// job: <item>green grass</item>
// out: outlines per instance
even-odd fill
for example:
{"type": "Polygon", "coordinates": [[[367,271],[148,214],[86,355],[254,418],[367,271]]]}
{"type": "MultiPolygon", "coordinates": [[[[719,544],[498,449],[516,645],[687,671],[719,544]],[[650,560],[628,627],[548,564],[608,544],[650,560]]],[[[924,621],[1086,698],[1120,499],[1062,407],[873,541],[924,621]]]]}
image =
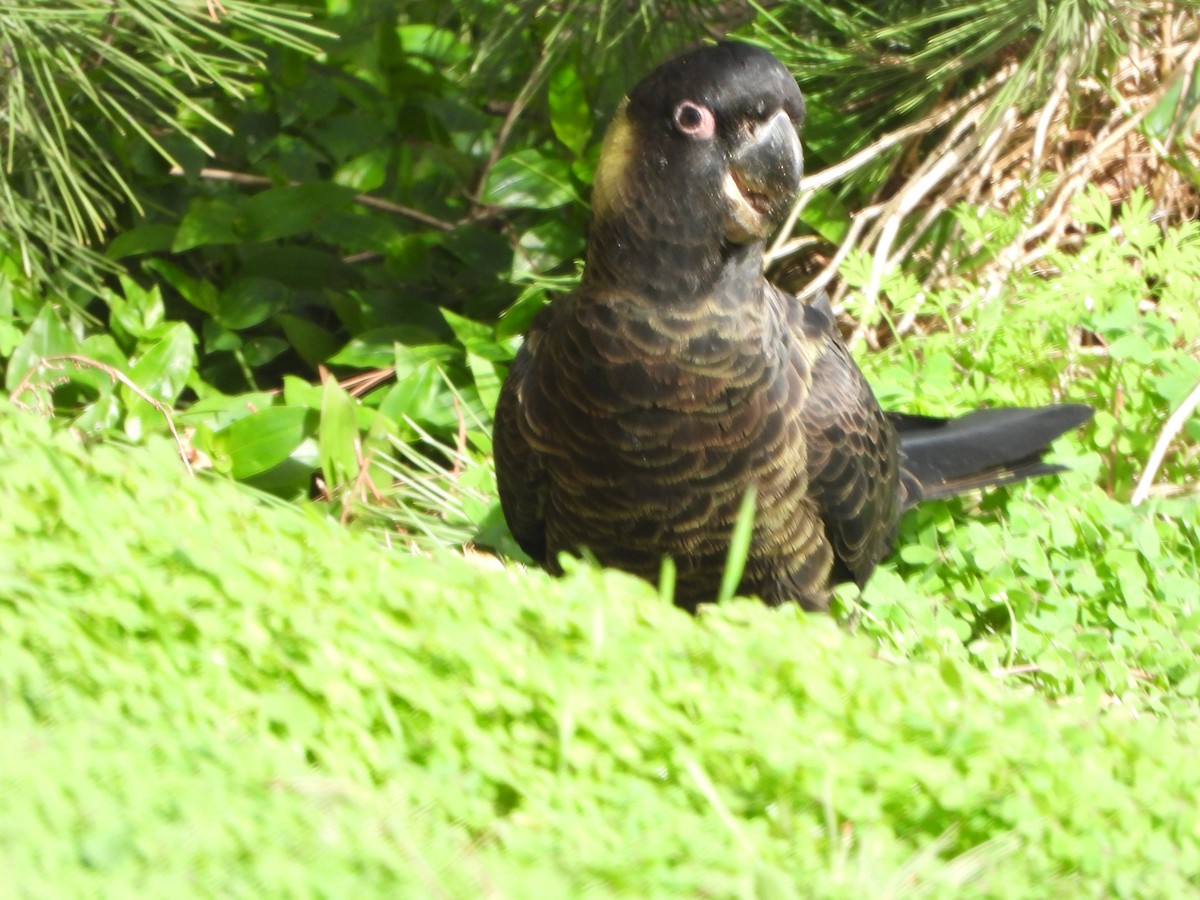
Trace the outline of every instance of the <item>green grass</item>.
{"type": "Polygon", "coordinates": [[[263,501],[230,483],[184,477],[165,442],[143,449],[83,445],[31,415],[0,409],[0,693],[0,853],[8,892],[33,896],[457,896],[683,895],[789,897],[1035,895],[1183,896],[1200,881],[1200,837],[1195,826],[1200,773],[1192,763],[1200,729],[1192,715],[1159,715],[1093,690],[1056,700],[977,670],[959,651],[888,659],[868,636],[847,634],[831,619],[739,600],[694,620],[659,601],[652,586],[579,567],[563,579],[482,567],[445,553],[429,560],[391,551],[302,510],[263,501]]]}
{"type": "MultiPolygon", "coordinates": [[[[1156,473],[1157,497],[1135,508],[1128,501],[1168,418],[1200,380],[1200,320],[1193,297],[1200,280],[1200,229],[1192,222],[1164,230],[1150,220],[1148,202],[1139,193],[1115,221],[1119,239],[1102,232],[1088,237],[1077,256],[1053,256],[1054,279],[1022,273],[990,300],[973,288],[926,297],[921,312],[943,314],[948,326],[859,357],[885,407],[945,415],[987,405],[1041,404],[1066,399],[1096,406],[1095,422],[1055,443],[1055,458],[1072,469],[1064,475],[918,509],[902,523],[897,556],[868,585],[862,599],[864,636],[877,640],[890,655],[939,661],[947,655],[1027,683],[1050,698],[1106,693],[1137,709],[1170,709],[1173,716],[1194,716],[1200,688],[1200,510],[1195,491],[1200,479],[1200,418],[1194,417],[1171,442],[1166,464],[1156,473]]],[[[859,603],[852,590],[842,592],[847,607],[859,603]]],[[[1095,225],[1107,229],[1115,223],[1098,216],[1095,225]]]]}

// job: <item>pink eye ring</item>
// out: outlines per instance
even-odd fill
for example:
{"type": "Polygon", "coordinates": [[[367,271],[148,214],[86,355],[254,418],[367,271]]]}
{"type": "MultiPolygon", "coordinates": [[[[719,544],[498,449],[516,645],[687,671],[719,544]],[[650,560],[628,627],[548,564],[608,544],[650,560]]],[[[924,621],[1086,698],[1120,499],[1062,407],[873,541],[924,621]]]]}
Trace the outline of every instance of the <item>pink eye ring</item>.
{"type": "Polygon", "coordinates": [[[711,138],[715,132],[715,117],[710,109],[694,102],[685,100],[676,107],[674,114],[674,121],[677,128],[680,132],[690,137],[705,139],[711,138]]]}

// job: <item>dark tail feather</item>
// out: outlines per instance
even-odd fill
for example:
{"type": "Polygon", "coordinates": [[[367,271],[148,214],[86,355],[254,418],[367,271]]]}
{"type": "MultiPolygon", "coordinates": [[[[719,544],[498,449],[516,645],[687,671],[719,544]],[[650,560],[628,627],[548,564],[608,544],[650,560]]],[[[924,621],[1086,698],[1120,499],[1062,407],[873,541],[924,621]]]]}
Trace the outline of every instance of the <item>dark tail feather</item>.
{"type": "Polygon", "coordinates": [[[954,419],[946,419],[887,412],[900,438],[902,478],[905,491],[904,506],[910,507],[921,501],[948,497],[974,489],[1011,483],[1031,477],[1063,471],[1064,467],[1045,463],[1041,457],[1057,437],[1087,422],[1094,415],[1091,407],[1077,403],[1033,408],[1004,408],[980,410],[954,419]]]}

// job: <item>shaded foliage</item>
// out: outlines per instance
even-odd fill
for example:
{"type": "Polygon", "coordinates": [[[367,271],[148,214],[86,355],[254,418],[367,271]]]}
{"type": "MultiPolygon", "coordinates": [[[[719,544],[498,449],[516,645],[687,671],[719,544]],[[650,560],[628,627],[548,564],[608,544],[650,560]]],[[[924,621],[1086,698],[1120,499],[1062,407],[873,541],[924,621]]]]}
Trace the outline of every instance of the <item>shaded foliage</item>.
{"type": "MultiPolygon", "coordinates": [[[[1049,133],[1077,124],[1084,107],[1049,105],[1062,78],[1099,80],[1129,64],[1155,6],[1076,2],[1047,6],[1014,0],[975,16],[972,4],[788,2],[765,9],[684,2],[457,3],[308,3],[309,20],[245,2],[173,9],[167,18],[51,12],[23,4],[24,21],[44,39],[6,71],[14,107],[31,117],[41,108],[69,108],[99,162],[80,178],[105,198],[79,236],[110,226],[105,265],[124,267],[97,292],[79,287],[98,271],[85,259],[65,262],[55,277],[30,277],[15,228],[0,266],[0,354],[7,389],[90,430],[140,437],[174,407],[192,460],[291,497],[317,491],[327,497],[351,486],[362,499],[396,484],[396,442],[417,447],[438,467],[489,453],[488,421],[505,368],[526,322],[548,298],[572,285],[586,230],[588,189],[603,125],[626,87],[657,59],[708,34],[737,29],[765,42],[797,71],[811,103],[805,139],[813,169],[830,166],[889,130],[909,137],[864,156],[839,183],[816,172],[797,226],[775,249],[785,283],[833,258],[840,270],[839,293],[867,340],[962,323],[956,312],[926,305],[930,272],[980,271],[1026,242],[1043,184],[1064,203],[1080,185],[1077,174],[1000,170],[993,165],[1007,138],[1029,140],[1029,130],[1004,132],[1007,103],[1029,122],[1050,108],[1049,133]],[[48,84],[65,86],[21,103],[17,86],[62,63],[48,41],[76,24],[80,46],[112,49],[48,84]],[[150,88],[132,116],[141,127],[121,129],[114,106],[127,92],[120,53],[147,67],[150,88]],[[147,65],[160,41],[189,38],[168,62],[147,65]],[[948,185],[926,178],[930,164],[957,173],[948,185]],[[920,197],[906,193],[914,178],[928,183],[920,197]],[[1001,198],[985,183],[1019,186],[1001,198]],[[992,165],[990,180],[961,180],[992,165]]],[[[1168,149],[1187,139],[1196,90],[1186,76],[1191,44],[1177,42],[1167,55],[1181,75],[1160,78],[1166,93],[1137,120],[1168,149]]],[[[1096,225],[1073,217],[1069,203],[1063,216],[1077,245],[1096,225]]],[[[14,146],[25,160],[48,134],[32,131],[14,146]]],[[[1169,18],[1187,38],[1186,3],[1169,18]]]]}

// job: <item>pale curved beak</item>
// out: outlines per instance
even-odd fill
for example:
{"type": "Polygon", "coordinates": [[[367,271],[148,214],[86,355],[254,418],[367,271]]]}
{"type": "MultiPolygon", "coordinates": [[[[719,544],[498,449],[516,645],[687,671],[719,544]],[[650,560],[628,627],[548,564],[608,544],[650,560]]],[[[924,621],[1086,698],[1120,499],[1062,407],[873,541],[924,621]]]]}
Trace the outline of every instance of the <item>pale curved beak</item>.
{"type": "Polygon", "coordinates": [[[783,217],[798,192],[803,169],[802,151],[796,128],[786,111],[782,109],[747,133],[745,140],[735,149],[730,160],[730,175],[746,201],[761,215],[775,223],[783,217]]]}

